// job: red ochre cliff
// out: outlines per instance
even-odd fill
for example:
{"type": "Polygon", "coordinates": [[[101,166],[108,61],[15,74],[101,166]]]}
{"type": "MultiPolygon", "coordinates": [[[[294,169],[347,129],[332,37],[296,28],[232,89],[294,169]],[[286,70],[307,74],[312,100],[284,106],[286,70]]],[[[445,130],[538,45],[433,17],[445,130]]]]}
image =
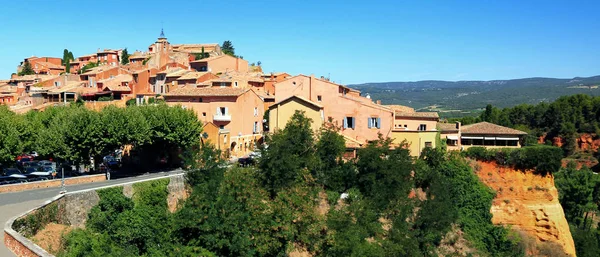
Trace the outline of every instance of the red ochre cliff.
{"type": "Polygon", "coordinates": [[[562,246],[566,253],[575,256],[575,247],[563,209],[559,202],[557,189],[554,184],[554,179],[552,175],[543,176],[529,171],[521,171],[506,167],[500,167],[494,163],[484,162],[477,162],[475,169],[480,180],[497,192],[490,211],[493,215],[492,222],[499,225],[507,225],[528,234],[539,242],[554,242],[562,246]]]}

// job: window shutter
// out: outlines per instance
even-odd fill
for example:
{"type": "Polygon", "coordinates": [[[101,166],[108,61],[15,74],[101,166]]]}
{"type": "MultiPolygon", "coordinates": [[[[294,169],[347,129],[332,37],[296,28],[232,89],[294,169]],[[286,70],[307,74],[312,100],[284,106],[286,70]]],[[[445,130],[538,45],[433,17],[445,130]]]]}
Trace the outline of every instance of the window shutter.
{"type": "Polygon", "coordinates": [[[377,118],[377,128],[380,129],[381,127],[381,118],[377,118]]]}
{"type": "Polygon", "coordinates": [[[229,112],[228,111],[228,107],[225,107],[225,114],[226,116],[229,112]]]}
{"type": "Polygon", "coordinates": [[[343,121],[343,128],[348,128],[348,125],[347,118],[344,118],[343,121]]]}
{"type": "Polygon", "coordinates": [[[352,117],[352,129],[355,129],[356,125],[355,119],[356,118],[352,117]]]}
{"type": "Polygon", "coordinates": [[[369,129],[372,128],[372,119],[370,118],[368,118],[368,127],[369,129]]]}

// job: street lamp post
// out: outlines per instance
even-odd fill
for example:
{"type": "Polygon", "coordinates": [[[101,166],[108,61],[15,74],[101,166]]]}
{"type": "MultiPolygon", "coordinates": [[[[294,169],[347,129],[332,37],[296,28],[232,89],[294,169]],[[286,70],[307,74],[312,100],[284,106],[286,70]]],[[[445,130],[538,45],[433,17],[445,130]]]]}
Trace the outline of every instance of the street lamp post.
{"type": "Polygon", "coordinates": [[[64,168],[63,166],[62,168],[62,172],[61,177],[62,175],[61,182],[61,189],[60,193],[63,194],[67,192],[65,186],[64,168]]]}

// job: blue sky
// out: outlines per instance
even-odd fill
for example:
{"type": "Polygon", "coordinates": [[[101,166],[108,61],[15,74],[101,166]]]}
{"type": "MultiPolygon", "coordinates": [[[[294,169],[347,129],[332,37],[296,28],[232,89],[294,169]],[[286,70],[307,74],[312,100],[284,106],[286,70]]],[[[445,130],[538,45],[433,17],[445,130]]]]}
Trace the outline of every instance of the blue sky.
{"type": "Polygon", "coordinates": [[[170,43],[221,43],[225,40],[232,40],[238,54],[251,62],[261,61],[264,70],[329,76],[336,82],[346,84],[369,82],[435,80],[483,80],[531,77],[557,77],[564,78],[600,75],[600,32],[600,1],[509,0],[447,1],[419,0],[324,1],[320,0],[286,1],[244,1],[240,0],[218,1],[153,1],[63,1],[26,0],[22,1],[3,1],[0,11],[0,36],[3,45],[0,49],[0,79],[8,78],[22,59],[31,56],[62,56],[63,49],[68,48],[77,56],[93,53],[99,48],[128,48],[130,52],[146,49],[158,36],[162,25],[170,43]]]}

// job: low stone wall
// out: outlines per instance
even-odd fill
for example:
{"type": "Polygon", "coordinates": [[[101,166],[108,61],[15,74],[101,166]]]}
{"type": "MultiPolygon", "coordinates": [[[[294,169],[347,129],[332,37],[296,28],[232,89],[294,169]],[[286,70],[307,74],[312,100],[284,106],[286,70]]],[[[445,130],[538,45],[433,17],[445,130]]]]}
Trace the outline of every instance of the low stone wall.
{"type": "MultiPolygon", "coordinates": [[[[61,187],[61,179],[55,179],[42,181],[23,183],[18,184],[4,185],[0,186],[0,193],[12,192],[16,192],[34,189],[46,188],[57,187],[61,187]]],[[[89,175],[77,177],[69,178],[65,179],[65,185],[71,185],[88,183],[104,181],[106,180],[106,176],[103,174],[96,175],[89,175]]]]}
{"type": "Polygon", "coordinates": [[[4,243],[10,251],[11,250],[17,257],[51,257],[53,256],[43,249],[19,233],[12,229],[12,225],[17,219],[26,217],[29,214],[43,208],[49,204],[62,198],[64,195],[59,195],[46,202],[42,205],[31,210],[19,216],[14,217],[7,222],[4,227],[4,243]]]}
{"type": "Polygon", "coordinates": [[[31,257],[35,257],[39,256],[39,255],[23,245],[23,244],[14,238],[13,236],[6,232],[4,232],[4,244],[14,253],[18,256],[31,257]]]}
{"type": "Polygon", "coordinates": [[[58,206],[58,214],[54,222],[75,227],[83,228],[90,212],[93,207],[97,205],[100,199],[97,190],[114,187],[123,187],[123,194],[130,197],[135,193],[132,185],[152,180],[169,179],[168,189],[169,195],[167,199],[170,211],[174,210],[178,201],[187,197],[187,189],[185,185],[185,181],[184,174],[174,174],[172,175],[113,185],[95,188],[86,190],[71,192],[64,195],[59,195],[48,201],[42,205],[23,214],[13,218],[6,223],[4,228],[5,238],[4,242],[8,249],[9,249],[18,256],[42,256],[47,257],[54,256],[49,253],[18,232],[14,230],[13,225],[15,221],[22,220],[46,207],[58,206]]]}

